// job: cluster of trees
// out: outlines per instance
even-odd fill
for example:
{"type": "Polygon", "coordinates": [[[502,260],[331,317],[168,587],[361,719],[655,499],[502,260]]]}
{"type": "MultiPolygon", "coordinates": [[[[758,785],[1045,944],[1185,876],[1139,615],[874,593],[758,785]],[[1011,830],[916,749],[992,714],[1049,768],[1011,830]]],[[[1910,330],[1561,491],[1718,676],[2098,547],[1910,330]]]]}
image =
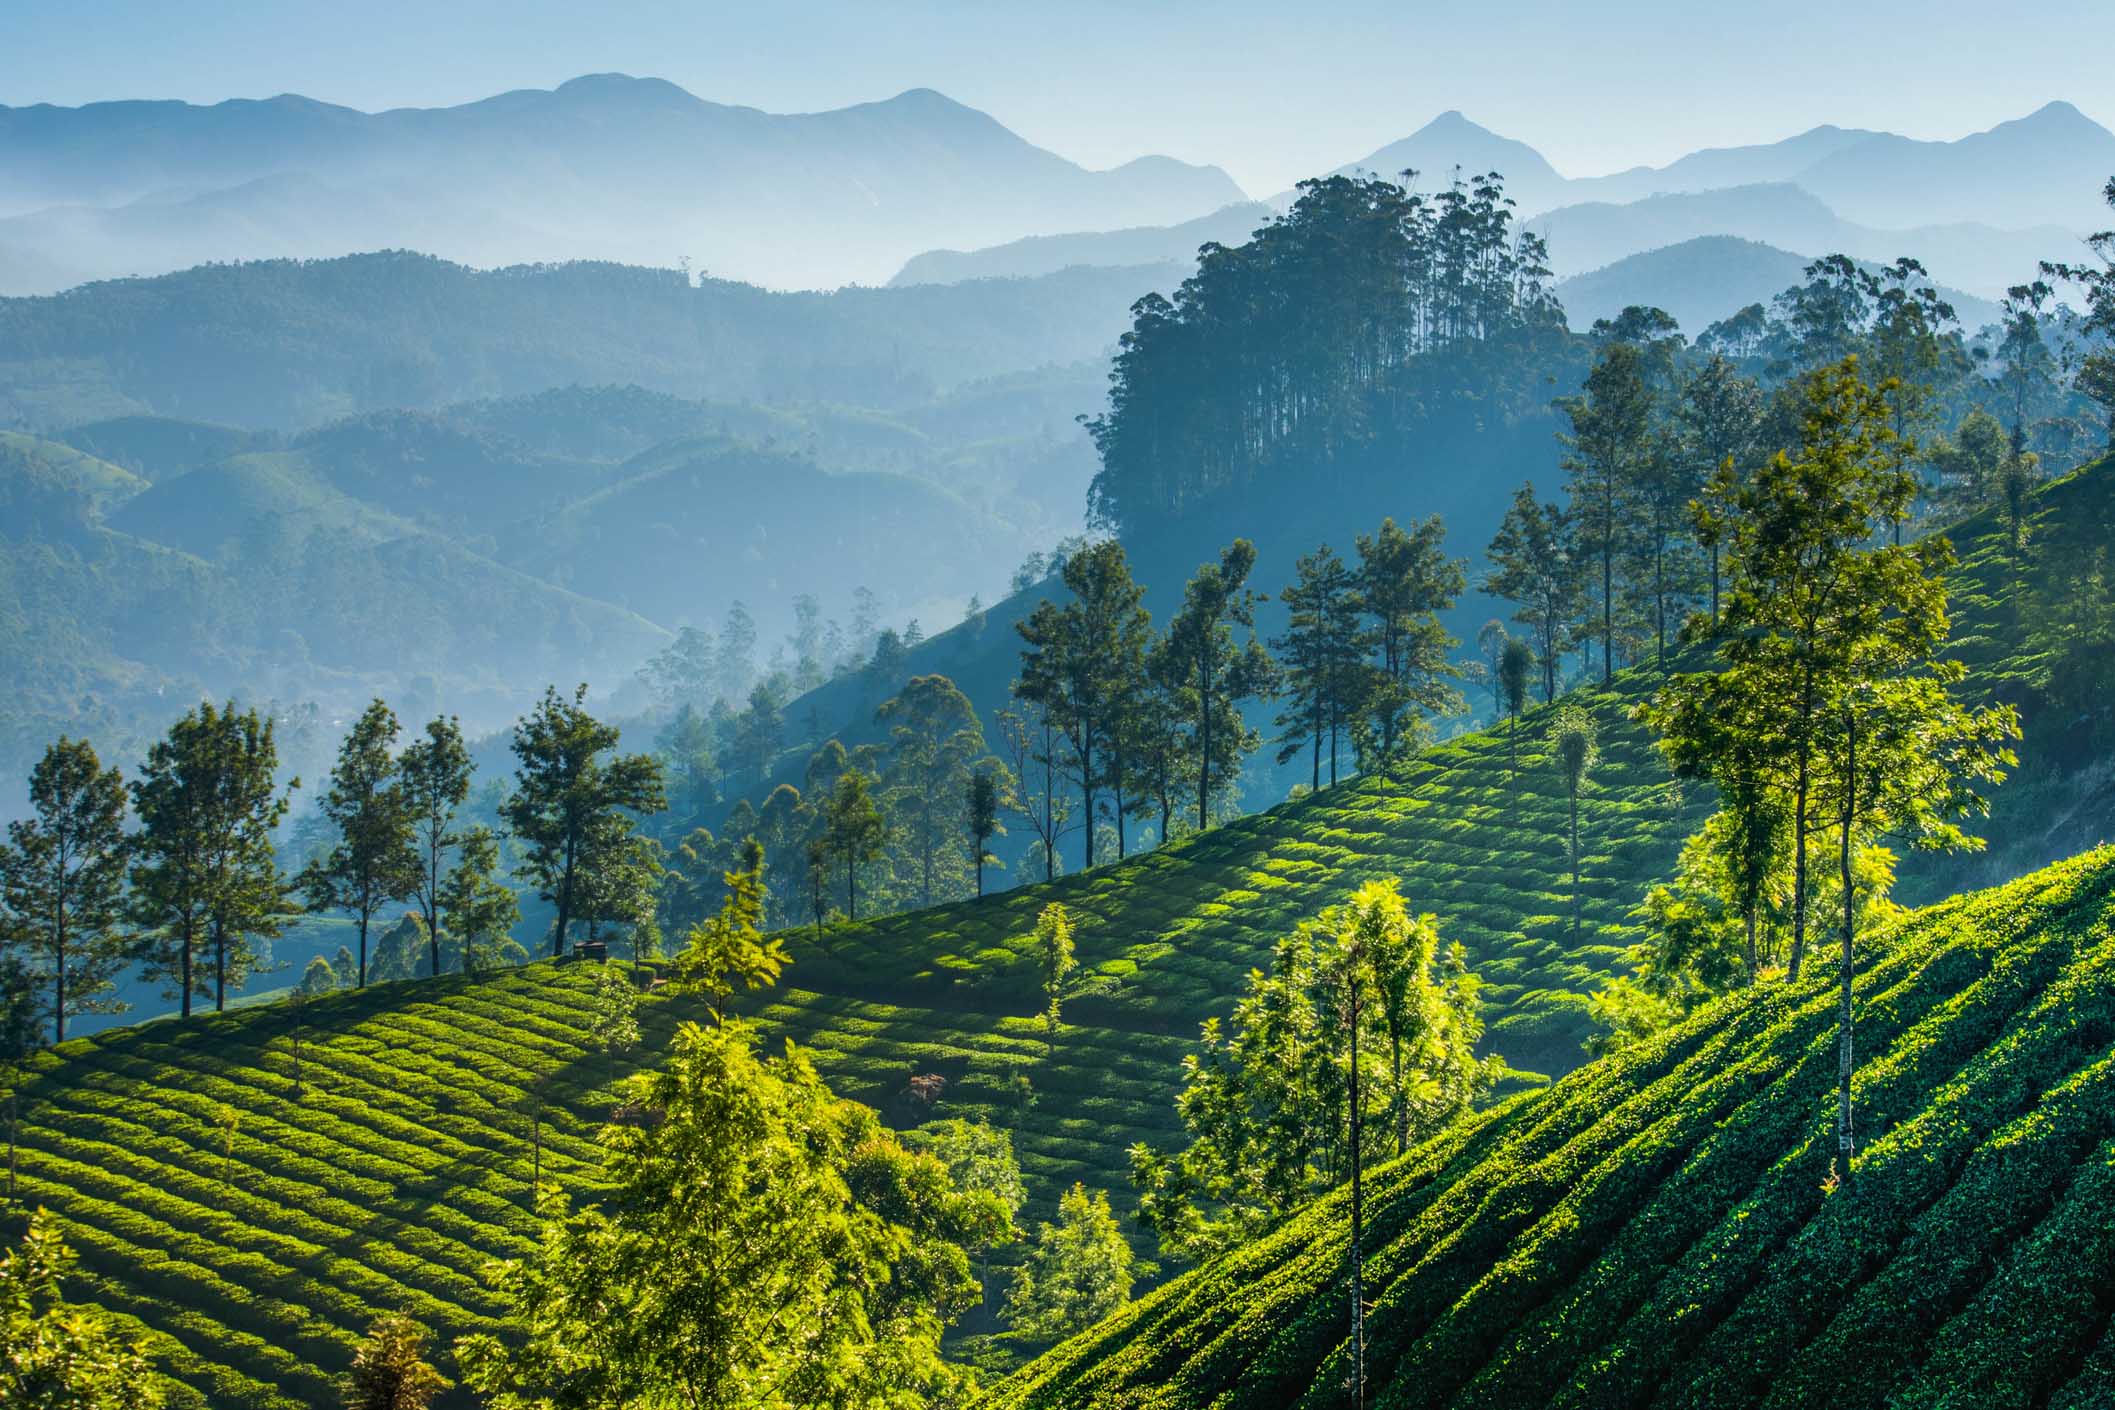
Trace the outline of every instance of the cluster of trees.
{"type": "Polygon", "coordinates": [[[1113,364],[1108,409],[1087,423],[1102,460],[1090,497],[1093,517],[1107,526],[1133,531],[1294,461],[1311,468],[1356,455],[1361,447],[1394,442],[1423,415],[1426,398],[1471,383],[1490,396],[1493,366],[1518,344],[1563,337],[1561,312],[1549,290],[1545,248],[1539,238],[1515,227],[1499,175],[1479,175],[1428,195],[1414,192],[1412,171],[1403,182],[1339,176],[1302,183],[1296,205],[1241,246],[1205,245],[1194,272],[1170,299],[1152,294],[1138,302],[1113,364]]]}
{"type": "Polygon", "coordinates": [[[1654,890],[1643,909],[1651,934],[1637,955],[1638,975],[1608,987],[1593,1001],[1609,1048],[1658,1030],[1715,993],[1777,977],[1798,980],[1829,912],[1839,930],[1840,1101],[1836,1177],[1849,1179],[1852,1150],[1850,1001],[1854,942],[1892,882],[1890,843],[1949,851],[1980,846],[1961,824],[1988,808],[1976,788],[2003,779],[2019,728],[2011,705],[1969,707],[1954,696],[1965,668],[1941,654],[1949,632],[1946,580],[1954,552],[1943,534],[1897,544],[1893,530],[1911,515],[1917,484],[1893,386],[1868,384],[1855,355],[1798,379],[1801,413],[1798,446],[1747,472],[1723,464],[1689,510],[1699,534],[1725,547],[1726,586],[1719,612],[1694,617],[1690,633],[1712,656],[1707,668],[1675,675],[1642,710],[1677,774],[1710,782],[1720,805],[1669,885],[1654,890]]]}
{"type": "Polygon", "coordinates": [[[1286,631],[1268,650],[1255,631],[1254,547],[1239,539],[1194,575],[1166,629],[1156,630],[1121,543],[1104,539],[1070,555],[1059,576],[1069,599],[1043,602],[1018,626],[1024,645],[1013,692],[1018,708],[1003,716],[1012,798],[1042,847],[1045,877],[1057,874],[1059,840],[1077,829],[1087,867],[1110,843],[1121,858],[1135,842],[1126,820],[1151,817],[1163,842],[1186,828],[1202,829],[1230,804],[1244,760],[1263,742],[1244,711],[1252,701],[1281,699],[1279,762],[1309,754],[1313,788],[1339,780],[1339,747],[1347,744],[1362,771],[1385,770],[1422,740],[1426,718],[1462,708],[1449,653],[1458,643],[1438,622],[1465,586],[1464,565],[1443,553],[1444,527],[1436,516],[1404,529],[1390,520],[1357,540],[1357,565],[1347,565],[1326,544],[1299,561],[1296,581],[1279,595],[1290,611],[1286,631]]]}
{"type": "Polygon", "coordinates": [[[1889,433],[1902,448],[1907,499],[1887,528],[1892,538],[1994,506],[2020,536],[2029,492],[2042,476],[2040,456],[2029,445],[2061,441],[2062,417],[2039,414],[2060,388],[2045,286],[2015,290],[1993,348],[1966,341],[1949,306],[1913,259],[1875,270],[1838,255],[1808,265],[1805,283],[1710,328],[1690,350],[1674,322],[1660,310],[1634,307],[1594,328],[1597,353],[1581,394],[1559,403],[1567,419],[1564,498],[1544,501],[1531,483],[1519,489],[1489,550],[1484,589],[1515,604],[1514,618],[1542,661],[1545,700],[1558,693],[1561,659],[1573,650],[1606,681],[1621,667],[1650,657],[1662,663],[1691,609],[1720,610],[1724,542],[1719,519],[1690,512],[1701,501],[1756,474],[1777,449],[1798,445],[1804,416],[1803,375],[1854,355],[1884,399],[1889,433]]]}

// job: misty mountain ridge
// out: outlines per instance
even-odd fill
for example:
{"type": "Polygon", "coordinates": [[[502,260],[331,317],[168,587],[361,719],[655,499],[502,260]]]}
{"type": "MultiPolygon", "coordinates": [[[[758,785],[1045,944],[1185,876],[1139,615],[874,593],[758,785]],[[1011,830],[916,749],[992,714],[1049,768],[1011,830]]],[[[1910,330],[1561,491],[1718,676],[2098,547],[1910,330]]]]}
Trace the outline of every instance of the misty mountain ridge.
{"type": "MultiPolygon", "coordinates": [[[[0,109],[0,247],[85,278],[166,271],[203,258],[315,257],[407,246],[483,267],[584,257],[670,266],[682,258],[715,274],[777,288],[882,282],[909,256],[939,244],[979,246],[1055,230],[1174,224],[1245,198],[1224,172],[1154,156],[1094,172],[1027,142],[990,117],[925,88],[825,113],[778,114],[706,101],[664,81],[604,73],[452,107],[366,113],[293,95],[206,105],[142,101],[0,109]]],[[[2,292],[48,292],[17,275],[2,292]]]]}

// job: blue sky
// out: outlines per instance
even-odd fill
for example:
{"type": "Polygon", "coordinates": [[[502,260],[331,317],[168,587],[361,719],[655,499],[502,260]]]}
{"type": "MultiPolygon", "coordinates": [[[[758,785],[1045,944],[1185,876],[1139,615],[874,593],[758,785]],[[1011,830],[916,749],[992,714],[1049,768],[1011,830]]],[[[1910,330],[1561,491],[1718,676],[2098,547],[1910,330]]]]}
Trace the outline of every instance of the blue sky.
{"type": "Polygon", "coordinates": [[[363,108],[446,104],[608,69],[667,78],[705,97],[786,112],[835,107],[925,85],[989,112],[1031,140],[1096,167],[1153,151],[1221,165],[1258,196],[1377,148],[1450,107],[1537,147],[1569,176],[1667,160],[1695,147],[1771,140],[1823,122],[1880,127],[1924,137],[1956,137],[2062,97],[2115,126],[2115,99],[2104,68],[2112,0],[2053,0],[2008,7],[1985,0],[1787,0],[1771,5],[1665,0],[1509,0],[1503,4],[1260,3],[1256,0],[1041,4],[1002,0],[755,0],[741,5],[652,0],[0,0],[0,103],[78,103],[121,96],[203,100],[294,91],[363,108]]]}

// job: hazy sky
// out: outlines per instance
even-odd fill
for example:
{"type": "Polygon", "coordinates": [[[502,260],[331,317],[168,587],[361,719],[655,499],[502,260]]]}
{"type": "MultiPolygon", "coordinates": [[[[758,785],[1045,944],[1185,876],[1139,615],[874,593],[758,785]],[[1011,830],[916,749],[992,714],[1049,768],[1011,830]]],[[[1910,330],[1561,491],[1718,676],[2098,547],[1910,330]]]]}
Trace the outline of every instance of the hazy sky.
{"type": "Polygon", "coordinates": [[[1674,0],[1514,0],[1502,4],[1100,0],[750,0],[743,4],[618,0],[0,0],[0,104],[169,96],[198,102],[292,91],[363,108],[446,104],[607,70],[665,77],[704,97],[785,112],[830,108],[929,86],[986,111],[1031,140],[1097,168],[1153,151],[1223,166],[1254,195],[1268,195],[1302,176],[1360,157],[1451,107],[1538,148],[1569,176],[1664,161],[1696,147],[1771,140],[1825,121],[1951,138],[2063,98],[2115,126],[2105,55],[2113,0],[1857,0],[1777,0],[1770,4],[1674,0]]]}

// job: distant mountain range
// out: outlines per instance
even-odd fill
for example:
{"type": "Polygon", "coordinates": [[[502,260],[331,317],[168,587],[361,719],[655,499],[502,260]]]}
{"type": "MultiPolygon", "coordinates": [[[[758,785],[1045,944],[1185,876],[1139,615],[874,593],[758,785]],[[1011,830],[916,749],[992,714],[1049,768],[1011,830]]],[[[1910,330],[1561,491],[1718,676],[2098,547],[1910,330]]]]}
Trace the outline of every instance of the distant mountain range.
{"type": "MultiPolygon", "coordinates": [[[[1535,149],[1448,111],[1411,135],[1335,170],[1397,177],[1412,169],[1418,189],[1433,190],[1462,175],[1499,171],[1522,219],[1549,237],[1553,267],[1570,280],[1646,253],[1713,236],[1771,246],[1794,270],[1811,257],[1839,251],[1864,260],[1921,259],[1939,278],[1987,299],[2032,276],[2037,260],[2074,254],[2081,234],[2107,220],[2098,192],[2115,168],[2115,135],[2060,101],[2028,116],[1952,142],[1921,142],[1882,132],[1823,126],[1776,143],[1698,151],[1660,168],[1640,167],[1596,178],[1565,178],[1535,149]]],[[[1072,265],[1187,263],[1203,239],[1237,243],[1267,210],[1287,208],[1296,194],[1288,190],[1266,203],[1244,203],[1171,227],[1033,237],[977,251],[929,251],[906,263],[894,283],[917,283],[1045,273],[1072,265]]],[[[1678,261],[1694,275],[1698,260],[1727,257],[1732,245],[1705,245],[1678,261]]],[[[1641,269],[1633,266],[1617,278],[1635,287],[1641,269]]]]}
{"type": "Polygon", "coordinates": [[[926,89],[831,112],[784,115],[708,102],[662,80],[599,74],[454,107],[366,113],[297,96],[199,106],[171,101],[0,108],[0,253],[0,293],[42,292],[81,278],[172,270],[204,260],[326,256],[380,248],[412,248],[484,267],[579,257],[671,266],[683,258],[714,274],[781,288],[882,282],[915,252],[940,245],[975,247],[1053,231],[1175,224],[1245,198],[1224,172],[1156,156],[1093,172],[1025,141],[988,116],[926,89]]]}

